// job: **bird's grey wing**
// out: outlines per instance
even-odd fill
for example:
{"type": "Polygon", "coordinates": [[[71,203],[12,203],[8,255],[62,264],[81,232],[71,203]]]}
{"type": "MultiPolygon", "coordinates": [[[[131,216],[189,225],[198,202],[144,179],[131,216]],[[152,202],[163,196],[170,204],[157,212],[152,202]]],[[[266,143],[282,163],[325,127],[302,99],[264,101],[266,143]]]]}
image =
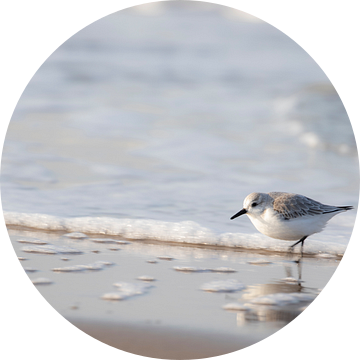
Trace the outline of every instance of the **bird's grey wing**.
{"type": "Polygon", "coordinates": [[[284,193],[282,194],[278,194],[274,199],[273,205],[274,211],[276,211],[283,219],[287,220],[305,216],[311,216],[318,215],[331,212],[340,211],[342,210],[338,207],[326,205],[301,195],[284,193]]]}

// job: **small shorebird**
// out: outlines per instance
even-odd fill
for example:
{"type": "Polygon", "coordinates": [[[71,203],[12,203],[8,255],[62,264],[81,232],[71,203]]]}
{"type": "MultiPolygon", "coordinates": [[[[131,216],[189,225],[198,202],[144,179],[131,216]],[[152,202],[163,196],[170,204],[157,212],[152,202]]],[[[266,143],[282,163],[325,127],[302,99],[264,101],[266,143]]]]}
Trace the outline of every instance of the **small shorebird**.
{"type": "Polygon", "coordinates": [[[353,206],[334,206],[326,205],[301,195],[282,192],[258,193],[255,192],[248,195],[245,199],[243,205],[243,209],[230,218],[231,220],[246,213],[255,227],[258,231],[270,237],[282,240],[297,240],[294,244],[289,247],[292,248],[301,242],[301,253],[302,255],[304,242],[307,237],[315,233],[321,232],[324,228],[329,220],[338,213],[353,209],[353,206]]]}

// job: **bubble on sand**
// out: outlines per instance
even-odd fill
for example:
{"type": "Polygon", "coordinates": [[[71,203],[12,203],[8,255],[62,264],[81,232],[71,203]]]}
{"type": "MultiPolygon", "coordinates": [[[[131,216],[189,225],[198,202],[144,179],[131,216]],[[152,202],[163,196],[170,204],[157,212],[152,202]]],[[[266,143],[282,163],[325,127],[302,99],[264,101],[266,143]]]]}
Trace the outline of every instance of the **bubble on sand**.
{"type": "Polygon", "coordinates": [[[174,260],[174,258],[170,256],[158,256],[158,259],[168,261],[174,260]]]}
{"type": "Polygon", "coordinates": [[[83,265],[73,265],[75,266],[61,267],[57,268],[53,268],[52,271],[57,272],[78,272],[86,270],[85,266],[83,265]]]}
{"type": "Polygon", "coordinates": [[[182,266],[176,266],[172,268],[175,270],[181,272],[195,273],[196,272],[209,272],[210,270],[211,269],[203,268],[192,267],[182,266]]]}
{"type": "Polygon", "coordinates": [[[152,287],[154,286],[146,284],[119,282],[119,283],[115,283],[114,286],[118,288],[119,290],[120,291],[103,294],[101,298],[105,300],[122,300],[135,296],[144,294],[152,287]]]}
{"type": "Polygon", "coordinates": [[[24,261],[28,260],[28,258],[22,257],[18,257],[19,262],[20,261],[24,261]]]}
{"type": "Polygon", "coordinates": [[[74,239],[84,239],[89,237],[85,234],[80,232],[73,232],[65,234],[62,236],[74,239]]]}
{"type": "Polygon", "coordinates": [[[142,275],[142,276],[137,277],[137,279],[143,281],[147,282],[156,281],[156,279],[154,277],[146,275],[142,275]]]}
{"type": "Polygon", "coordinates": [[[251,309],[252,308],[243,304],[237,303],[230,303],[223,306],[224,311],[225,310],[234,311],[250,311],[251,309]]]}
{"type": "Polygon", "coordinates": [[[30,267],[26,267],[24,268],[25,272],[29,273],[33,273],[38,271],[39,270],[30,267]]]}
{"type": "Polygon", "coordinates": [[[107,293],[101,296],[103,297],[100,297],[104,300],[114,301],[115,300],[123,300],[129,297],[125,294],[121,292],[115,292],[111,293],[107,293]]]}
{"type": "Polygon", "coordinates": [[[23,247],[21,250],[25,252],[31,253],[46,254],[69,254],[78,255],[83,253],[83,252],[77,249],[72,248],[68,247],[62,247],[51,245],[47,245],[41,246],[33,245],[35,246],[31,246],[23,247]]]}
{"type": "Polygon", "coordinates": [[[232,273],[237,272],[236,270],[231,268],[225,267],[220,267],[218,268],[210,269],[211,272],[222,273],[232,273]]]}
{"type": "Polygon", "coordinates": [[[209,292],[233,292],[240,291],[246,288],[244,284],[237,280],[233,279],[232,279],[227,280],[215,281],[207,283],[201,286],[201,290],[209,292]]]}
{"type": "Polygon", "coordinates": [[[136,283],[120,282],[116,282],[118,283],[114,283],[113,285],[122,291],[128,293],[141,294],[149,289],[153,287],[153,285],[143,284],[136,283]]]}
{"type": "Polygon", "coordinates": [[[226,267],[213,268],[203,268],[184,266],[174,266],[173,269],[180,272],[187,272],[192,273],[199,272],[197,273],[204,272],[224,273],[231,273],[238,272],[234,269],[226,267]]]}
{"type": "Polygon", "coordinates": [[[84,265],[77,265],[65,267],[53,268],[52,271],[57,272],[78,272],[87,270],[96,271],[101,270],[105,268],[113,265],[113,263],[109,262],[101,261],[97,261],[95,262],[90,264],[84,265]]]}
{"type": "Polygon", "coordinates": [[[147,260],[148,263],[155,264],[159,262],[156,260],[147,260]]]}
{"type": "Polygon", "coordinates": [[[261,259],[257,260],[249,261],[248,264],[255,265],[268,265],[273,263],[271,262],[266,260],[262,260],[261,259]]]}
{"type": "Polygon", "coordinates": [[[18,239],[17,241],[21,243],[26,243],[36,245],[45,245],[49,243],[47,242],[42,240],[36,239],[18,239]]]}
{"type": "Polygon", "coordinates": [[[109,244],[126,245],[131,244],[131,242],[122,240],[107,239],[103,239],[99,238],[100,239],[91,239],[92,242],[103,244],[109,244]]]}
{"type": "Polygon", "coordinates": [[[53,281],[47,278],[35,278],[37,279],[32,279],[32,283],[35,285],[49,285],[53,283],[53,281]]]}

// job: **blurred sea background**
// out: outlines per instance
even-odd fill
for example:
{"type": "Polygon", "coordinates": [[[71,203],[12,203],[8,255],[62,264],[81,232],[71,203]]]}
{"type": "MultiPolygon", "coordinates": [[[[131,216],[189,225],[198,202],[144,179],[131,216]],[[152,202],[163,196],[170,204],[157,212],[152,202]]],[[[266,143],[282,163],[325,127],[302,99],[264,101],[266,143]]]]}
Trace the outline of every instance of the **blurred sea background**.
{"type": "MultiPolygon", "coordinates": [[[[107,224],[114,225],[120,219],[129,219],[127,226],[135,227],[139,238],[146,238],[148,230],[154,239],[167,240],[160,222],[175,224],[165,229],[175,234],[179,226],[201,238],[198,225],[203,229],[201,241],[210,234],[257,233],[247,218],[230,222],[230,217],[242,208],[243,199],[251,192],[287,191],[302,194],[327,204],[357,206],[359,177],[357,149],[351,125],[341,100],[326,75],[304,50],[279,30],[260,20],[237,10],[207,3],[182,2],[161,2],[130,8],[105,17],[83,29],[58,48],[43,64],[27,86],[15,110],[7,132],[1,166],[2,205],[8,223],[21,226],[30,216],[32,227],[56,229],[56,219],[87,218],[88,225],[98,226],[100,234],[107,224]],[[107,223],[101,224],[101,218],[107,218],[107,223]]],[[[332,219],[325,232],[315,235],[312,239],[344,245],[349,241],[356,214],[353,210],[332,219]]],[[[261,237],[265,248],[269,238],[261,237]]]]}

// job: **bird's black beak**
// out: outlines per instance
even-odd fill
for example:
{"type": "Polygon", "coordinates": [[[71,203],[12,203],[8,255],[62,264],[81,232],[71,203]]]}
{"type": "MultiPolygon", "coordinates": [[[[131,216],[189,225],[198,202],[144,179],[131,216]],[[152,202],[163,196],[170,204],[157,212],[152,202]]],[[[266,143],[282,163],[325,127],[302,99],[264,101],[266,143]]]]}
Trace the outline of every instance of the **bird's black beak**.
{"type": "Polygon", "coordinates": [[[242,215],[247,213],[247,210],[245,209],[243,209],[231,217],[231,221],[232,220],[242,215]]]}

